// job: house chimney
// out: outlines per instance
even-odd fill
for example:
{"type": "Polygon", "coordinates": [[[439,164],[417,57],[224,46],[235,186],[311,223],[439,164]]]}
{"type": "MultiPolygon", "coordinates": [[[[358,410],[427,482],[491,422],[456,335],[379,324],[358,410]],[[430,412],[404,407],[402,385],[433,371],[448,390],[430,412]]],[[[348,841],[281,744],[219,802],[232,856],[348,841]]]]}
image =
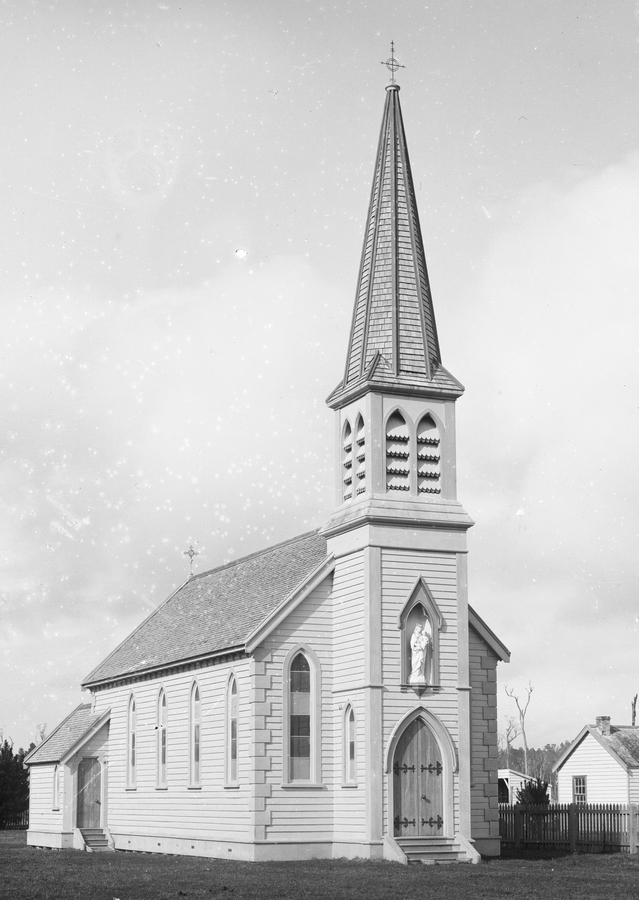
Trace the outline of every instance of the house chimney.
{"type": "Polygon", "coordinates": [[[610,716],[597,716],[596,719],[596,725],[601,734],[606,736],[610,736],[610,716]]]}

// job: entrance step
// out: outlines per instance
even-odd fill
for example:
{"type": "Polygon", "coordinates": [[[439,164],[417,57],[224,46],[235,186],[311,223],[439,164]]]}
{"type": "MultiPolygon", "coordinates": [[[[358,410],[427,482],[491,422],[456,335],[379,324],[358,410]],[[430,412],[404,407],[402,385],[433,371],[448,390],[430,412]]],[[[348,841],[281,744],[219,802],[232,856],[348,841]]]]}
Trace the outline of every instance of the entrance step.
{"type": "Polygon", "coordinates": [[[398,844],[406,855],[409,864],[413,863],[432,864],[441,864],[457,862],[469,862],[468,858],[459,845],[453,838],[433,837],[417,837],[410,837],[396,838],[398,844]]]}
{"type": "Polygon", "coordinates": [[[109,851],[112,849],[109,845],[105,832],[99,828],[82,828],[80,830],[83,836],[87,848],[94,852],[109,851]]]}

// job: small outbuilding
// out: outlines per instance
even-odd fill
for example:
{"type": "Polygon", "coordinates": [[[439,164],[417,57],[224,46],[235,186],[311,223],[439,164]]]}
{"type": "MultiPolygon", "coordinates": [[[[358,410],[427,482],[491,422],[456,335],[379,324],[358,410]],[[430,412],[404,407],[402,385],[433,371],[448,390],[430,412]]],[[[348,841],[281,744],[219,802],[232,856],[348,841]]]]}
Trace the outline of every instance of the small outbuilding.
{"type": "Polygon", "coordinates": [[[599,803],[639,803],[639,726],[613,726],[609,716],[599,716],[595,725],[586,725],[553,767],[557,785],[557,802],[582,804],[599,803]]]}
{"type": "Polygon", "coordinates": [[[518,790],[533,779],[525,774],[508,768],[498,769],[498,798],[500,803],[513,804],[517,802],[518,790]]]}

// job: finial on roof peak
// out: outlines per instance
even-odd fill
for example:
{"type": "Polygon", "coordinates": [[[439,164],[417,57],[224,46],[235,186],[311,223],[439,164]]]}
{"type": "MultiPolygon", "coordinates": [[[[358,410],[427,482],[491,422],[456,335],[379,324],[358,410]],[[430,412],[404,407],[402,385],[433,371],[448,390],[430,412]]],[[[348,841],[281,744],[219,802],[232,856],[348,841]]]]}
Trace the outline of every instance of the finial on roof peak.
{"type": "Polygon", "coordinates": [[[396,85],[395,78],[395,72],[400,68],[405,68],[405,66],[399,63],[394,56],[394,41],[391,41],[391,57],[385,61],[382,61],[381,64],[386,66],[391,73],[391,84],[386,88],[395,87],[398,91],[400,87],[396,85]]]}

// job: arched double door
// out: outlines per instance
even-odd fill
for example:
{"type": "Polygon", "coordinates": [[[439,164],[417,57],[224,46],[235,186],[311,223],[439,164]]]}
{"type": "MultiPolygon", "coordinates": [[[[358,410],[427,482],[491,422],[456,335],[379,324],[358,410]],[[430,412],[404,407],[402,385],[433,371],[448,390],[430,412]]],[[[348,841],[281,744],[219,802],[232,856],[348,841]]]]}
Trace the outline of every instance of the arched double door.
{"type": "Polygon", "coordinates": [[[392,770],[393,786],[394,836],[399,837],[440,837],[444,835],[444,763],[439,745],[433,733],[424,720],[418,717],[408,725],[398,741],[394,756],[392,770]]]}

